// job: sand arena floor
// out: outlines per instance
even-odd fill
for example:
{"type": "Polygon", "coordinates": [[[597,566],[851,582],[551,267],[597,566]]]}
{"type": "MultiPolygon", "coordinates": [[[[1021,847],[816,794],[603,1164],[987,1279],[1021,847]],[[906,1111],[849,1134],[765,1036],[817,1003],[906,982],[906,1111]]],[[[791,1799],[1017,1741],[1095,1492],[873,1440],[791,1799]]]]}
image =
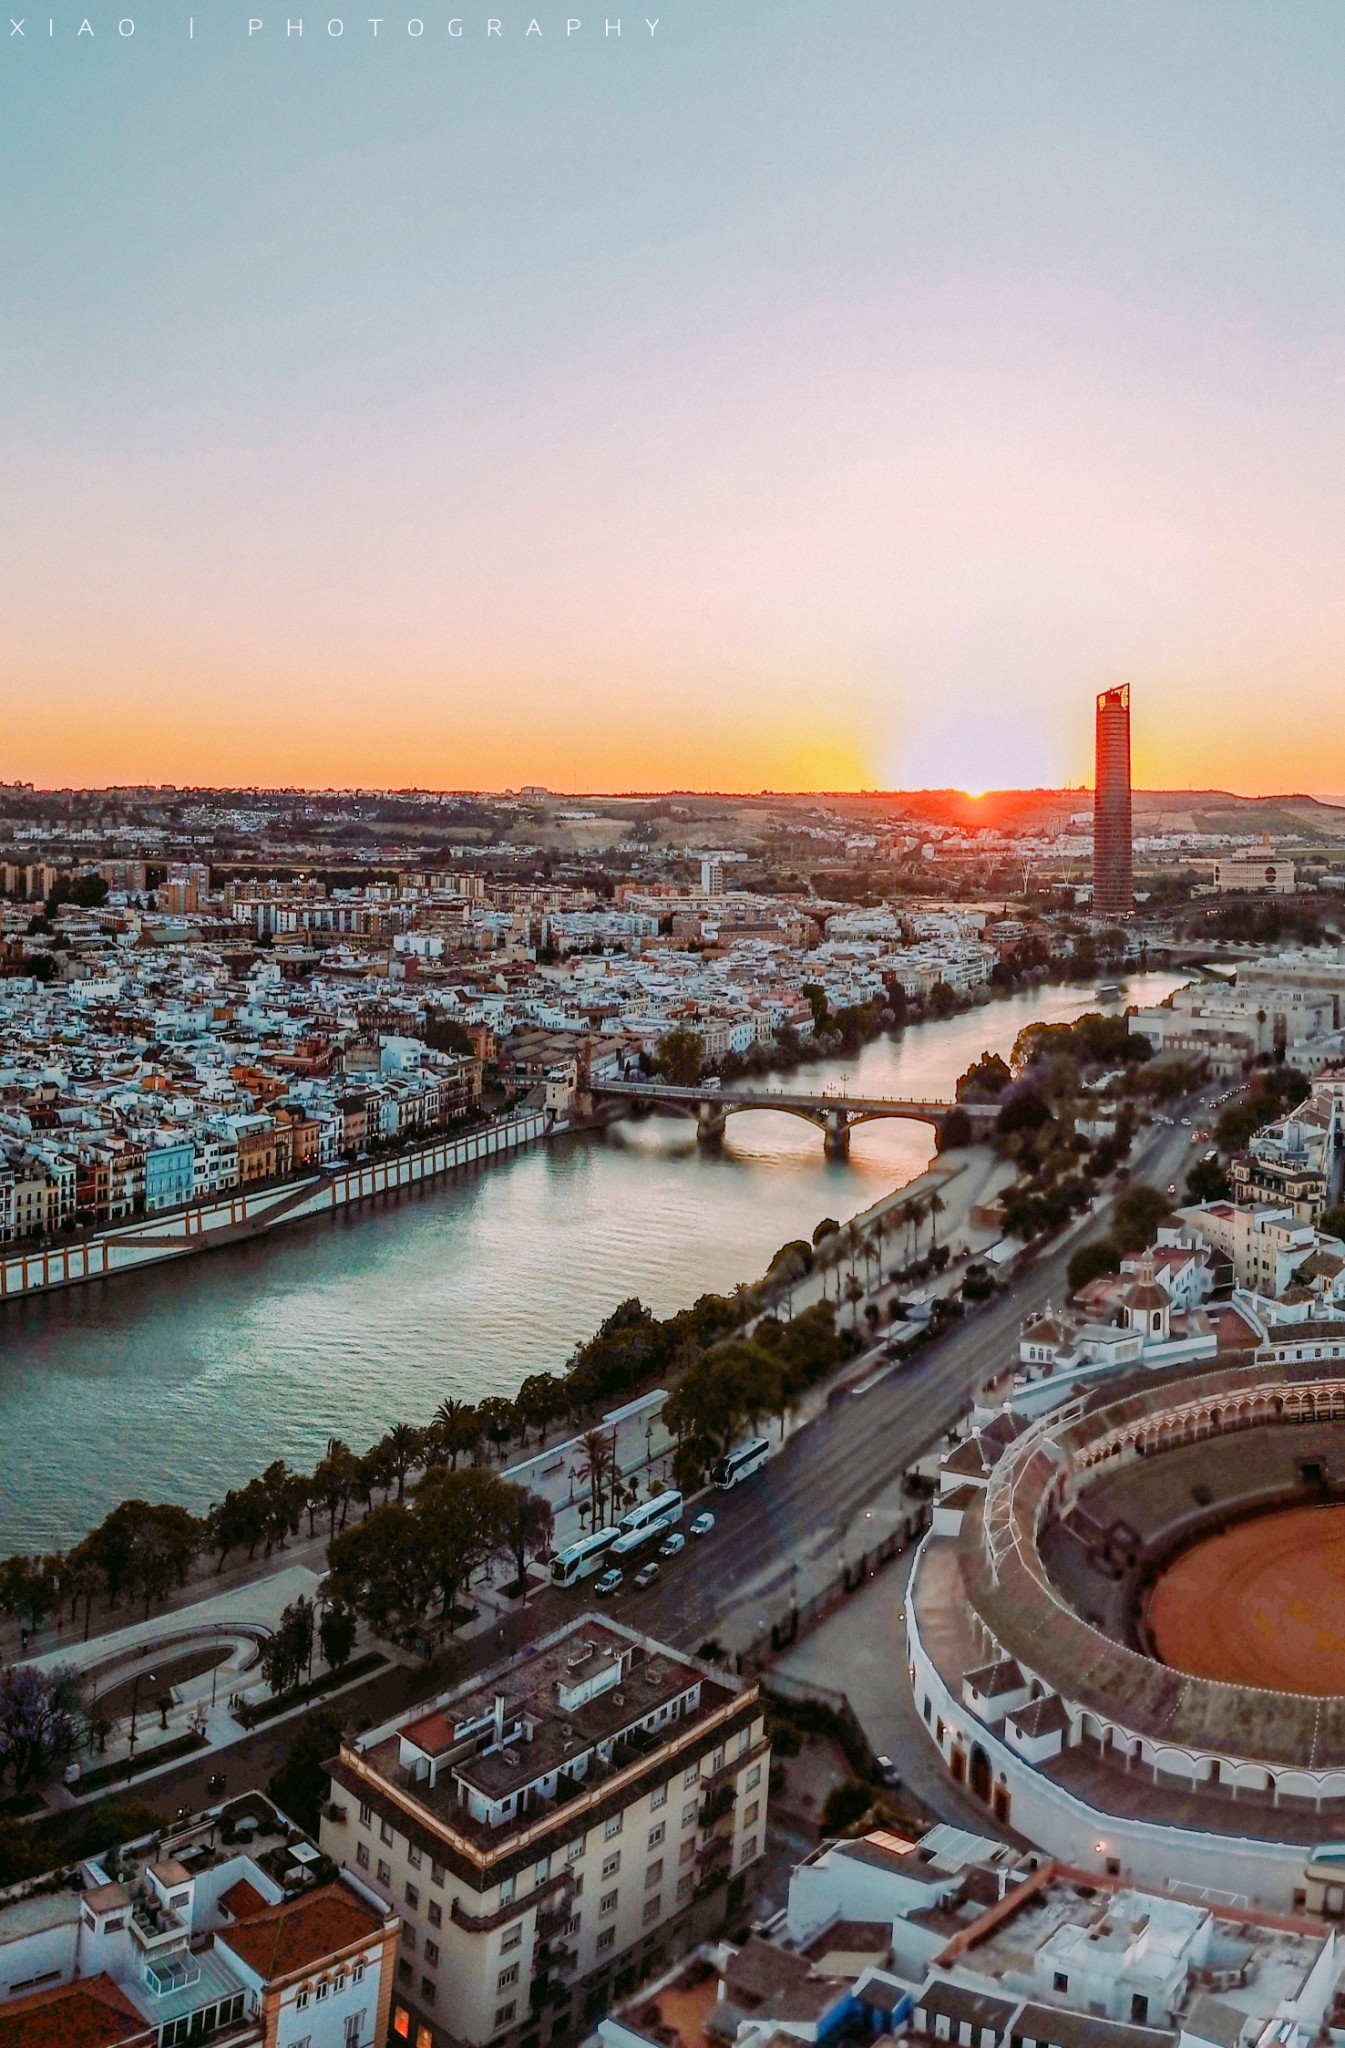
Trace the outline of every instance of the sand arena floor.
{"type": "Polygon", "coordinates": [[[1199,1676],[1268,1689],[1318,1696],[1345,1694],[1345,1506],[1295,1508],[1249,1520],[1198,1543],[1181,1555],[1150,1592],[1147,1625],[1156,1653],[1168,1666],[1199,1676]]]}

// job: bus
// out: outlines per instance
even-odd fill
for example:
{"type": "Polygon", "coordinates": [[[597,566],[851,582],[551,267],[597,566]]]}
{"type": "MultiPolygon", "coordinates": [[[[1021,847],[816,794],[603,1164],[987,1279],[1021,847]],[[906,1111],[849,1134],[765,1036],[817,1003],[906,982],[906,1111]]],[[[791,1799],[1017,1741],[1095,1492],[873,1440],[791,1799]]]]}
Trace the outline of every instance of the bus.
{"type": "Polygon", "coordinates": [[[552,1563],[552,1584],[567,1587],[603,1568],[605,1554],[618,1535],[616,1527],[603,1526],[591,1531],[557,1554],[552,1563]]]}
{"type": "Polygon", "coordinates": [[[683,1497],[679,1491],[669,1491],[658,1495],[630,1510],[622,1517],[612,1549],[612,1560],[627,1559],[663,1537],[683,1517],[683,1497]]]}
{"type": "Polygon", "coordinates": [[[755,1437],[738,1446],[715,1463],[711,1470],[712,1481],[718,1488],[727,1489],[758,1471],[768,1458],[770,1449],[769,1440],[763,1437],[755,1437]]]}

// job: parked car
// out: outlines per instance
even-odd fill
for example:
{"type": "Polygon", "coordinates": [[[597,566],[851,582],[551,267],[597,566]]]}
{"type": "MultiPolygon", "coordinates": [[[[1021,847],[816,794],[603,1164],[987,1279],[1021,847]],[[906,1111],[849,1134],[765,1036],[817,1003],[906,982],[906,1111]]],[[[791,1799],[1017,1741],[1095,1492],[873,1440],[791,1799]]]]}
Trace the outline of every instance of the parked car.
{"type": "Polygon", "coordinates": [[[716,1520],[715,1516],[711,1511],[705,1510],[696,1515],[689,1525],[689,1533],[694,1536],[701,1537],[711,1532],[715,1526],[716,1520]]]}
{"type": "Polygon", "coordinates": [[[660,1567],[656,1561],[650,1561],[637,1572],[633,1581],[634,1589],[642,1590],[653,1584],[660,1577],[660,1567]]]}
{"type": "Polygon", "coordinates": [[[618,1568],[612,1566],[598,1578],[595,1584],[595,1594],[600,1597],[614,1595],[624,1583],[622,1571],[618,1568]]]}
{"type": "Polygon", "coordinates": [[[900,1776],[890,1757],[886,1755],[879,1755],[876,1760],[878,1768],[884,1784],[889,1787],[898,1787],[901,1783],[900,1776]]]}
{"type": "Polygon", "coordinates": [[[685,1546],[686,1538],[682,1531],[672,1531],[659,1546],[659,1555],[666,1558],[676,1557],[685,1546]]]}

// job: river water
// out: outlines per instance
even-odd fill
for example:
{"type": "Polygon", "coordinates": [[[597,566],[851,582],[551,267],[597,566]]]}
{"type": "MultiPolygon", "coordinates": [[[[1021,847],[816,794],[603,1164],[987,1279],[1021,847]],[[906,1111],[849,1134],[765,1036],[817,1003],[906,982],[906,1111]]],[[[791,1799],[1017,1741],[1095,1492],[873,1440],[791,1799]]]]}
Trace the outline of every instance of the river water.
{"type": "MultiPolygon", "coordinates": [[[[552,1142],[496,1168],[148,1273],[0,1306],[0,1554],[66,1546],[127,1496],[180,1501],[198,1511],[277,1457],[310,1468],[334,1433],[361,1450],[396,1419],[427,1420],[443,1396],[511,1392],[529,1372],[558,1368],[619,1300],[636,1293],[658,1314],[759,1276],[777,1248],[827,1214],[843,1219],[924,1170],[932,1149],[926,1126],[894,1122],[859,1127],[847,1162],[826,1160],[820,1130],[785,1114],[742,1112],[731,1118],[722,1152],[702,1153],[690,1121],[654,1118],[552,1142]]],[[[1097,1005],[1094,989],[1048,987],[869,1044],[852,1060],[804,1067],[786,1084],[918,1098],[948,1096],[958,1075],[987,1047],[1007,1054],[1024,1023],[1067,1020],[1097,1005]]],[[[1184,977],[1148,972],[1125,984],[1126,1003],[1159,1001],[1184,977]]]]}

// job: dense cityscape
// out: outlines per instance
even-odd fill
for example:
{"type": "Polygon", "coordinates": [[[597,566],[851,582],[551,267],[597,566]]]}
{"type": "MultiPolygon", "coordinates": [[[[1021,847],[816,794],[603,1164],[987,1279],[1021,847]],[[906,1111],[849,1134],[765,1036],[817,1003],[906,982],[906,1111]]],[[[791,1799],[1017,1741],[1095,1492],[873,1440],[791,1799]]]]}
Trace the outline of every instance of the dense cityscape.
{"type": "Polygon", "coordinates": [[[1331,1922],[1342,1911],[1345,1662],[1331,1627],[1345,1349],[1345,812],[1318,801],[1132,791],[1128,690],[1098,698],[1096,792],[777,797],[140,790],[0,792],[0,1314],[15,1367],[33,1317],[86,1290],[205,1288],[218,1261],[279,1230],[248,1284],[265,1292],[306,1246],[380,1202],[396,1234],[419,1203],[647,1120],[694,1131],[708,1169],[732,1170],[740,1116],[811,1124],[845,1193],[851,1148],[892,1123],[925,1135],[922,1159],[781,1244],[737,1284],[655,1313],[608,1272],[601,1325],[531,1373],[501,1354],[467,1398],[445,1379],[366,1446],[337,1431],[309,1470],[282,1407],[264,1470],[228,1458],[220,1498],[128,1496],[50,1551],[10,1549],[0,1571],[8,1659],[0,1685],[0,2042],[539,2048],[549,2042],[639,2048],[905,2036],[1074,2048],[1316,2041],[1345,2016],[1331,1922]],[[982,1049],[937,1087],[851,1085],[873,1050],[964,1028],[982,1049]]]}

